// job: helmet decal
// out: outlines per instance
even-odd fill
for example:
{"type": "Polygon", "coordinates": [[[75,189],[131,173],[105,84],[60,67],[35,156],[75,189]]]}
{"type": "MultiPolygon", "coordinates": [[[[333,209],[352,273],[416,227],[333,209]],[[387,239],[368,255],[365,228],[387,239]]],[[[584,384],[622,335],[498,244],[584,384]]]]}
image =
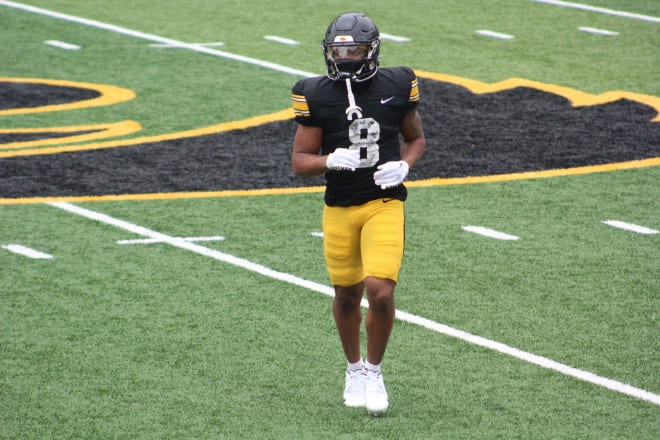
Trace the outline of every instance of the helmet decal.
{"type": "Polygon", "coordinates": [[[348,42],[352,42],[354,41],[352,36],[348,35],[339,35],[335,37],[334,42],[344,43],[348,42]]]}

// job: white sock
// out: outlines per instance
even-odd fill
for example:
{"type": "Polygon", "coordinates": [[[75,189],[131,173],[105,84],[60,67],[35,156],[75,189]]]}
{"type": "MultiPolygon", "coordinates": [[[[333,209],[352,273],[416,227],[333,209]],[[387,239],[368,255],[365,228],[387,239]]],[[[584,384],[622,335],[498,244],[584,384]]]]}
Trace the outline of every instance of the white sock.
{"type": "Polygon", "coordinates": [[[365,362],[365,368],[369,371],[376,372],[380,372],[381,370],[381,364],[371,364],[367,359],[365,362]]]}
{"type": "Polygon", "coordinates": [[[348,362],[348,370],[353,371],[362,370],[364,366],[363,361],[361,358],[360,360],[354,363],[352,363],[348,362]]]}

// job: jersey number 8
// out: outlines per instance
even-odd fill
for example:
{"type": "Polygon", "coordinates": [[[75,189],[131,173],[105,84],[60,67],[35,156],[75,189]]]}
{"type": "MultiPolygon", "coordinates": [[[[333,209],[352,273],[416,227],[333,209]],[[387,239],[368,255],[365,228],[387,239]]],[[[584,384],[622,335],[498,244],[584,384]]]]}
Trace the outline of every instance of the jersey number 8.
{"type": "Polygon", "coordinates": [[[359,168],[366,168],[374,166],[378,163],[379,157],[379,147],[378,142],[380,138],[380,127],[377,121],[372,118],[361,118],[353,121],[349,127],[349,139],[351,143],[348,149],[360,151],[360,164],[359,168]]]}

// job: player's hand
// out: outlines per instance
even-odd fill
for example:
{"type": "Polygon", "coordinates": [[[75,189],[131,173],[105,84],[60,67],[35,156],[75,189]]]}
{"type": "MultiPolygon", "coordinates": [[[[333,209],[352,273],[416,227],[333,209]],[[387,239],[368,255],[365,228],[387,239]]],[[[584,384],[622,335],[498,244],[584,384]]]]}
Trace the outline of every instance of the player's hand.
{"type": "Polygon", "coordinates": [[[387,162],[378,166],[378,170],[374,174],[374,178],[375,184],[380,186],[382,190],[390,188],[400,185],[409,173],[409,166],[406,161],[400,160],[402,161],[393,161],[387,162]]]}
{"type": "Polygon", "coordinates": [[[329,154],[326,160],[326,167],[331,170],[345,170],[354,171],[360,164],[360,156],[358,150],[350,150],[346,148],[337,148],[333,153],[329,154]]]}

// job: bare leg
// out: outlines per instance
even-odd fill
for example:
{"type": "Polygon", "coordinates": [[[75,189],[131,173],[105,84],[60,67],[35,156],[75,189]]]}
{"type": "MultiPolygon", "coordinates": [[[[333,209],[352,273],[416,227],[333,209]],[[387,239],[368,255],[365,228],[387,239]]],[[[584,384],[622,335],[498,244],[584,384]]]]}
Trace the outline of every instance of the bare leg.
{"type": "Polygon", "coordinates": [[[362,315],[360,304],[363,295],[364,283],[359,283],[355,285],[347,287],[335,286],[335,297],[333,301],[333,314],[344,352],[348,362],[354,363],[361,359],[360,340],[360,334],[362,315]]]}
{"type": "Polygon", "coordinates": [[[367,346],[367,360],[373,364],[379,364],[382,362],[394,323],[395,315],[394,290],[396,284],[393,280],[367,277],[364,283],[366,288],[369,305],[366,318],[367,346]]]}

